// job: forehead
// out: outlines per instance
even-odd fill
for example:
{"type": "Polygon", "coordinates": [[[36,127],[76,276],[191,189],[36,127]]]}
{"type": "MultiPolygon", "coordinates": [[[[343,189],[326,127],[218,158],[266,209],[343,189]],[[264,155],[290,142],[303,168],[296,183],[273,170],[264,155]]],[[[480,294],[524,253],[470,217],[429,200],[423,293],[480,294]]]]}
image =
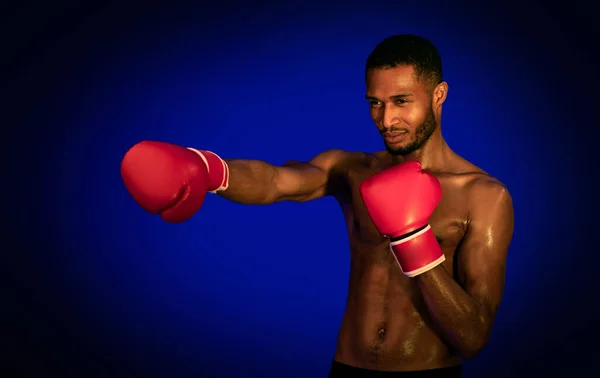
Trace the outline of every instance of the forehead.
{"type": "Polygon", "coordinates": [[[419,93],[425,91],[425,86],[418,81],[412,66],[397,66],[399,67],[370,69],[366,75],[366,82],[368,95],[384,98],[402,93],[419,93]]]}

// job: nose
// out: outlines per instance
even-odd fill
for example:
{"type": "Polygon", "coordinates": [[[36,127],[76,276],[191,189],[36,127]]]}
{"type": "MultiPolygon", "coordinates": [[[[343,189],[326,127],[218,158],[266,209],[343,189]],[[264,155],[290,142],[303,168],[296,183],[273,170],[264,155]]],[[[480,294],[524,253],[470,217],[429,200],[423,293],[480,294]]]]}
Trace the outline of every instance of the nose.
{"type": "Polygon", "coordinates": [[[382,126],[386,128],[391,128],[395,125],[399,123],[399,117],[397,113],[392,109],[388,108],[384,108],[383,110],[382,108],[382,126]]]}

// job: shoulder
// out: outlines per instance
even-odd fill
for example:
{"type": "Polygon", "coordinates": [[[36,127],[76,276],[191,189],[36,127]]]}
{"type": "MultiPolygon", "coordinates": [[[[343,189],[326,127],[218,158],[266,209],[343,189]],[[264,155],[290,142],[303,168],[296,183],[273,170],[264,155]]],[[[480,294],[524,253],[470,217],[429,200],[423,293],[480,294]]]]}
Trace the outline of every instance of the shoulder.
{"type": "Polygon", "coordinates": [[[342,149],[328,149],[321,152],[312,158],[311,162],[320,162],[325,161],[335,163],[342,161],[346,159],[349,152],[342,149]]]}
{"type": "Polygon", "coordinates": [[[498,179],[486,173],[476,173],[478,174],[473,174],[466,184],[465,189],[468,193],[472,203],[485,205],[491,202],[513,202],[509,191],[505,184],[498,179]]]}
{"type": "Polygon", "coordinates": [[[461,197],[465,200],[471,220],[475,218],[491,220],[495,216],[500,216],[512,219],[512,197],[506,185],[500,180],[474,164],[461,157],[456,155],[451,165],[450,172],[448,171],[449,181],[453,182],[452,186],[462,193],[461,197]]]}
{"type": "Polygon", "coordinates": [[[483,169],[457,155],[455,160],[452,165],[449,174],[472,202],[476,204],[485,202],[496,199],[501,200],[510,200],[510,194],[506,185],[483,169]]]}
{"type": "Polygon", "coordinates": [[[320,153],[311,159],[310,163],[326,171],[346,171],[350,168],[357,165],[367,165],[375,158],[370,154],[362,152],[349,151],[341,149],[329,149],[320,153]]]}
{"type": "Polygon", "coordinates": [[[512,198],[508,189],[500,180],[487,174],[477,174],[469,181],[465,188],[468,206],[468,222],[470,228],[478,229],[483,232],[489,233],[491,229],[502,230],[502,234],[511,235],[514,222],[514,212],[512,198]]]}

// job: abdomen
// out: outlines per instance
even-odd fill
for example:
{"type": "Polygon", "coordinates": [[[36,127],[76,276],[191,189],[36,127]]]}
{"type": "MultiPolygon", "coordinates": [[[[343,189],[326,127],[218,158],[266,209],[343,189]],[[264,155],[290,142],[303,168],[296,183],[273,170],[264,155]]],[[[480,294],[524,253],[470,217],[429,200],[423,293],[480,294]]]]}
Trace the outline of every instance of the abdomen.
{"type": "Polygon", "coordinates": [[[357,250],[356,245],[352,253],[348,300],[339,335],[335,359],[339,362],[368,369],[398,371],[415,370],[456,365],[461,360],[452,356],[443,343],[431,329],[427,314],[414,281],[401,273],[386,245],[357,250]]]}

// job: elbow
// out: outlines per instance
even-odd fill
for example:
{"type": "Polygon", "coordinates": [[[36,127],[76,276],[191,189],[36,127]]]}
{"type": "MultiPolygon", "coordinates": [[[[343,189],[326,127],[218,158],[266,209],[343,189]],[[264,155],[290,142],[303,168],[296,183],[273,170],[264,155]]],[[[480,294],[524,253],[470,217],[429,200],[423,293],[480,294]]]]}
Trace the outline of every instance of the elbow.
{"type": "Polygon", "coordinates": [[[463,332],[460,332],[459,342],[456,349],[459,355],[466,360],[471,360],[478,356],[488,343],[491,335],[493,323],[493,317],[486,314],[482,314],[478,317],[478,321],[469,321],[470,327],[463,328],[463,332]]]}
{"type": "Polygon", "coordinates": [[[272,191],[267,191],[263,196],[258,199],[257,198],[256,204],[261,205],[269,205],[282,201],[283,197],[280,193],[274,190],[272,191]]]}
{"type": "Polygon", "coordinates": [[[475,333],[470,336],[472,337],[465,338],[458,349],[458,352],[461,357],[466,360],[470,360],[478,356],[487,344],[489,337],[489,332],[485,331],[479,334],[475,333]]]}
{"type": "Polygon", "coordinates": [[[460,357],[466,360],[471,360],[478,356],[483,349],[485,345],[485,343],[478,343],[460,348],[459,353],[460,357]]]}

